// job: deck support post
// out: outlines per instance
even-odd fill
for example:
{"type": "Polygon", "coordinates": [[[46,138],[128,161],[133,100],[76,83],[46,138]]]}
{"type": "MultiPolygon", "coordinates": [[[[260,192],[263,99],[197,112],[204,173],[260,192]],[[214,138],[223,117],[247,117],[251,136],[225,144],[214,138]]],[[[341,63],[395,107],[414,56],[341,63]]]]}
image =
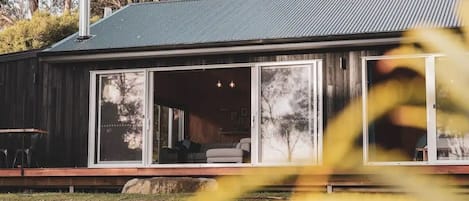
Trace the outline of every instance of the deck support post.
{"type": "Polygon", "coordinates": [[[333,188],[331,184],[327,184],[326,188],[326,192],[329,194],[333,193],[333,188]]]}

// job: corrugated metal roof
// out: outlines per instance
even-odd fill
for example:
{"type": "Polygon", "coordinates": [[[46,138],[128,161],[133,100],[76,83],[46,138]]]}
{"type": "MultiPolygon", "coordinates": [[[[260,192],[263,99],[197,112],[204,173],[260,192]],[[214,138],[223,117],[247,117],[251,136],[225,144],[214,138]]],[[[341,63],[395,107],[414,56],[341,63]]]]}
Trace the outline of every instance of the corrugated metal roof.
{"type": "Polygon", "coordinates": [[[76,42],[76,33],[45,51],[51,52],[140,47],[150,47],[170,45],[180,45],[272,39],[287,39],[330,36],[338,36],[377,33],[400,32],[418,25],[434,27],[457,27],[461,24],[456,15],[456,8],[461,0],[243,0],[194,0],[156,3],[131,4],[110,16],[98,22],[91,27],[91,34],[95,35],[92,39],[82,42],[76,42]]]}

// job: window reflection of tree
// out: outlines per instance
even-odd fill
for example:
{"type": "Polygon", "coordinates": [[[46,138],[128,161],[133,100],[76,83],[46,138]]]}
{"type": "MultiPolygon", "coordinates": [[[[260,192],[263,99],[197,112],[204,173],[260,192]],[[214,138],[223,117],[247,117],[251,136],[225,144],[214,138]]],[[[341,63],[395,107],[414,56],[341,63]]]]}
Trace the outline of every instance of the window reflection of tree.
{"type": "MultiPolygon", "coordinates": [[[[285,155],[287,161],[291,162],[299,151],[308,150],[312,149],[312,136],[309,132],[310,121],[309,118],[310,101],[309,88],[309,72],[308,68],[301,67],[297,68],[267,68],[262,70],[261,83],[261,106],[262,110],[261,119],[261,129],[263,144],[270,144],[270,148],[274,149],[285,155]],[[272,143],[281,143],[283,147],[277,147],[272,143]],[[311,147],[303,147],[305,142],[311,147]],[[299,143],[303,145],[298,147],[299,143]]],[[[263,153],[266,154],[273,154],[271,153],[263,153]]]]}
{"type": "MultiPolygon", "coordinates": [[[[437,120],[437,131],[438,135],[437,150],[438,159],[467,159],[469,156],[469,133],[464,132],[460,130],[451,129],[449,125],[454,124],[452,119],[443,118],[442,113],[446,113],[450,112],[456,114],[461,113],[460,109],[458,109],[455,103],[451,102],[452,99],[449,92],[448,87],[452,86],[444,86],[440,84],[436,84],[437,120]]],[[[455,84],[454,81],[450,83],[455,84]]]]}
{"type": "Polygon", "coordinates": [[[143,108],[143,73],[123,73],[121,74],[108,75],[102,77],[103,87],[102,85],[101,126],[101,160],[141,160],[142,138],[143,108]]]}

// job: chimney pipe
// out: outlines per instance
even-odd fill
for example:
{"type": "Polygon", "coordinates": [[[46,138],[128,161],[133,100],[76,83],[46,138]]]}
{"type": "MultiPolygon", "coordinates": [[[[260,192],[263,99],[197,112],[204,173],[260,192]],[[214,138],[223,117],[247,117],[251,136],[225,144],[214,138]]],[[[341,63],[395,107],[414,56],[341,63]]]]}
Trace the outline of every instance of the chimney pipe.
{"type": "Polygon", "coordinates": [[[80,0],[79,3],[79,34],[77,39],[81,41],[81,40],[85,40],[91,38],[89,24],[90,26],[90,0],[80,0]]]}

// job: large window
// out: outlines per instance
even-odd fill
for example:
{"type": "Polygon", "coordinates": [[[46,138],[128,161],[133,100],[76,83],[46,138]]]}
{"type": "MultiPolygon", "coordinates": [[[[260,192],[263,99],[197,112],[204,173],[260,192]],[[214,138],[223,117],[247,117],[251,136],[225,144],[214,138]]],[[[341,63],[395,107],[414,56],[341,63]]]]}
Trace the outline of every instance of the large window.
{"type": "Polygon", "coordinates": [[[449,85],[443,85],[439,80],[438,68],[446,68],[444,57],[432,55],[416,55],[414,56],[397,56],[389,57],[385,56],[371,57],[364,57],[363,62],[364,77],[363,81],[364,91],[364,119],[383,106],[378,103],[367,99],[367,91],[376,86],[393,80],[410,84],[401,86],[413,90],[412,97],[396,97],[402,99],[404,104],[397,107],[372,122],[364,122],[364,158],[366,163],[371,164],[443,164],[466,163],[469,158],[469,134],[450,128],[454,119],[448,118],[448,114],[459,114],[464,116],[450,99],[451,94],[448,89],[449,85]],[[405,65],[410,63],[420,67],[412,70],[405,65]]]}

